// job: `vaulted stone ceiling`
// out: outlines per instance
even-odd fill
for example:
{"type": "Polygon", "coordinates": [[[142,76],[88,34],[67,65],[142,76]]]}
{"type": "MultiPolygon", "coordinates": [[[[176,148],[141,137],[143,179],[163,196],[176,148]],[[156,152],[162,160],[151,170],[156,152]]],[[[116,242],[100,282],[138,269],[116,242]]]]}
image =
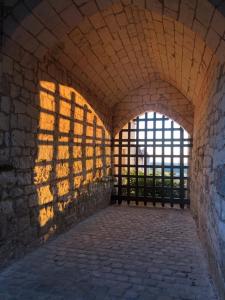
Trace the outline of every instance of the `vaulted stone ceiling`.
{"type": "MultiPolygon", "coordinates": [[[[31,2],[25,0],[25,6],[33,10],[33,15],[23,16],[22,26],[13,33],[13,38],[38,57],[44,54],[55,57],[59,62],[72,72],[79,82],[86,86],[90,93],[111,108],[133,90],[142,86],[147,83],[157,79],[165,80],[175,87],[185,96],[194,103],[196,103],[208,71],[212,72],[217,63],[217,57],[223,61],[225,57],[224,26],[224,18],[208,1],[202,0],[198,2],[181,0],[181,1],[136,0],[96,1],[73,0],[61,1],[37,1],[37,7],[31,7],[31,2]]],[[[14,9],[15,18],[19,19],[18,15],[21,10],[14,9]]]]}
{"type": "MultiPolygon", "coordinates": [[[[120,4],[114,4],[113,6],[86,19],[63,40],[60,45],[71,60],[71,64],[73,73],[88,85],[95,94],[109,105],[112,106],[127,95],[129,91],[141,86],[146,83],[159,78],[164,80],[170,83],[179,89],[186,97],[194,102],[199,93],[203,81],[207,71],[213,58],[213,53],[195,33],[180,23],[167,17],[133,6],[123,6],[120,4]]],[[[63,56],[60,57],[60,51],[56,51],[59,55],[58,59],[63,62],[63,56]]]]}

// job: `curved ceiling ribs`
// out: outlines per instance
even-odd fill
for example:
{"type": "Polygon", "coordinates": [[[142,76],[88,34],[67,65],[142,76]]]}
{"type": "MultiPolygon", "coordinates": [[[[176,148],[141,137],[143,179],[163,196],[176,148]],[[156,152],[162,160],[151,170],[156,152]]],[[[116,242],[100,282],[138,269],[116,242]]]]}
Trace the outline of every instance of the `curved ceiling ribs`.
{"type": "Polygon", "coordinates": [[[156,80],[162,80],[177,88],[184,96],[195,105],[208,72],[213,70],[219,62],[225,62],[225,42],[224,37],[225,19],[214,6],[206,0],[193,1],[181,0],[170,1],[148,0],[144,1],[138,0],[109,0],[105,1],[101,0],[92,1],[78,0],[56,1],[52,0],[46,1],[36,1],[36,6],[31,6],[33,2],[26,0],[25,4],[27,12],[27,16],[19,14],[18,8],[14,8],[14,18],[22,24],[15,30],[11,27],[12,38],[27,50],[33,52],[39,59],[48,52],[71,71],[73,75],[83,83],[100,102],[104,102],[108,107],[112,108],[134,90],[156,80]],[[32,10],[32,15],[28,10],[32,10]]]}

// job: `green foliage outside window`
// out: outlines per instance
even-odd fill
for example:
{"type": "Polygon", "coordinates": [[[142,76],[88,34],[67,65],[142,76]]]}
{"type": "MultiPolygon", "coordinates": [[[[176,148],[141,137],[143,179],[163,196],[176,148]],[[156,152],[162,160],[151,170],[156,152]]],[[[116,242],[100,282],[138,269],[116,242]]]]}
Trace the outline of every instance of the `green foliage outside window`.
{"type": "MultiPolygon", "coordinates": [[[[160,179],[161,173],[158,171],[155,172],[155,177],[153,177],[153,173],[148,173],[148,176],[152,176],[147,178],[146,179],[146,185],[145,182],[144,175],[144,171],[140,170],[138,172],[138,179],[137,177],[138,185],[138,196],[144,196],[144,185],[146,188],[146,196],[153,197],[162,198],[179,197],[180,197],[180,191],[178,190],[172,190],[172,188],[176,188],[179,189],[180,187],[180,179],[177,179],[173,180],[173,187],[170,178],[164,178],[164,183],[161,177],[160,179]],[[155,196],[154,193],[154,189],[155,191],[155,196]],[[153,189],[150,188],[153,187],[153,189]]],[[[130,194],[131,196],[135,196],[136,190],[136,178],[134,177],[130,177],[129,179],[125,177],[123,177],[122,181],[122,185],[130,185],[130,194]]],[[[130,170],[130,175],[136,175],[136,171],[135,168],[130,170]]],[[[165,171],[163,175],[169,177],[171,176],[171,172],[165,171]]],[[[127,194],[127,188],[123,188],[125,189],[122,189],[122,193],[125,197],[127,194]]]]}

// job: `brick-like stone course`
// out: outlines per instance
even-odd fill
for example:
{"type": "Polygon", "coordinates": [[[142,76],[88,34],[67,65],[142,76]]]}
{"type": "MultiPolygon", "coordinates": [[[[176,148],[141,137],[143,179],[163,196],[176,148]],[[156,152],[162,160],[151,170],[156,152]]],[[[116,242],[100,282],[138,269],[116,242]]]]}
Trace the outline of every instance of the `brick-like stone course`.
{"type": "MultiPolygon", "coordinates": [[[[111,126],[111,118],[103,105],[99,105],[96,99],[88,97],[96,112],[96,135],[90,137],[96,146],[95,156],[86,151],[86,132],[82,141],[78,138],[72,142],[70,136],[72,128],[68,127],[68,122],[73,123],[73,116],[67,123],[63,117],[69,113],[65,102],[59,99],[59,94],[54,95],[54,106],[61,101],[60,112],[51,115],[52,107],[48,106],[51,99],[51,91],[43,89],[42,85],[48,83],[57,86],[64,85],[70,89],[69,95],[75,93],[71,88],[76,89],[76,101],[86,101],[80,98],[78,91],[84,95],[88,95],[88,90],[83,90],[79,82],[73,79],[64,66],[60,65],[52,56],[46,55],[45,60],[41,61],[30,53],[31,49],[24,48],[22,44],[27,42],[21,37],[21,44],[10,39],[10,49],[6,48],[2,49],[2,79],[0,107],[0,224],[0,237],[1,241],[0,260],[3,265],[10,259],[20,256],[30,248],[46,240],[55,233],[63,230],[99,209],[109,204],[112,184],[109,171],[110,165],[109,161],[110,157],[109,151],[109,133],[111,126]],[[74,158],[67,159],[67,155],[60,146],[64,134],[64,139],[70,139],[70,149],[81,142],[83,152],[79,154],[74,149],[74,156],[82,155],[83,173],[83,182],[78,188],[73,181],[73,172],[78,173],[77,166],[73,168],[74,158]],[[85,166],[87,156],[89,164],[93,158],[93,182],[90,178],[91,170],[87,171],[85,166]],[[48,161],[50,152],[54,148],[57,154],[48,161]],[[56,129],[56,119],[58,119],[60,128],[56,129]],[[56,172],[51,175],[49,167],[56,172]],[[104,124],[99,121],[98,114],[102,119],[104,124]],[[45,132],[52,126],[53,131],[45,132]],[[38,192],[42,187],[45,191],[38,192]],[[68,192],[68,182],[70,182],[70,187],[68,192]],[[100,139],[96,142],[97,134],[100,139]],[[47,119],[43,119],[46,112],[47,119]],[[54,139],[51,147],[51,139],[54,139]],[[44,137],[46,142],[41,141],[44,137]],[[45,93],[42,101],[42,94],[45,93]],[[72,176],[67,174],[72,172],[72,176]],[[46,186],[47,182],[50,187],[46,186]]],[[[87,126],[86,122],[90,122],[89,126],[93,126],[94,113],[89,106],[87,121],[80,121],[82,125],[87,126]]],[[[76,130],[75,134],[83,133],[76,130]]],[[[71,101],[70,97],[66,100],[71,101]]]]}
{"type": "Polygon", "coordinates": [[[133,118],[147,111],[155,111],[164,114],[173,119],[186,129],[192,136],[193,128],[194,108],[192,103],[185,98],[179,91],[168,83],[161,80],[157,80],[145,85],[135,90],[130,92],[130,94],[117,104],[113,107],[113,122],[114,134],[118,133],[119,130],[128,122],[133,118]]]}
{"type": "Polygon", "coordinates": [[[5,20],[6,33],[11,24],[14,29],[11,33],[14,40],[27,50],[35,54],[37,58],[42,59],[45,51],[50,51],[77,77],[89,87],[93,95],[111,107],[121,99],[127,96],[127,90],[135,89],[154,79],[160,78],[167,81],[178,89],[190,100],[196,102],[205,76],[212,59],[216,55],[220,63],[224,62],[225,45],[224,38],[225,19],[218,10],[206,0],[202,0],[197,4],[193,1],[182,0],[180,4],[173,1],[166,1],[162,3],[158,1],[102,1],[97,1],[80,2],[76,3],[69,1],[63,5],[53,1],[37,3],[35,7],[31,7],[28,1],[24,4],[18,4],[12,11],[14,18],[21,22],[21,27],[10,16],[5,20]],[[18,13],[23,11],[23,19],[18,13]],[[27,13],[33,8],[32,14],[27,13]],[[30,32],[33,27],[35,32],[30,32]]]}
{"type": "Polygon", "coordinates": [[[204,243],[207,250],[211,268],[215,281],[219,287],[222,300],[225,296],[225,263],[224,259],[225,255],[225,239],[224,202],[225,202],[224,191],[224,166],[225,160],[224,135],[225,125],[224,121],[225,95],[225,77],[224,66],[217,65],[217,68],[213,67],[205,81],[201,96],[199,100],[199,104],[195,110],[195,114],[192,157],[191,184],[191,203],[192,209],[196,217],[200,235],[204,243]]]}

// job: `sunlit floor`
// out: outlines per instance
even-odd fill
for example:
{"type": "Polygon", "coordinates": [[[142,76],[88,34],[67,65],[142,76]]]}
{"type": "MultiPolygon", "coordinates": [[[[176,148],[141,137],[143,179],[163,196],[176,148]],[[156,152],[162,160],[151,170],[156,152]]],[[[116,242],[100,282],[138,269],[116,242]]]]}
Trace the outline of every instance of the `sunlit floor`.
{"type": "Polygon", "coordinates": [[[172,299],[187,300],[212,300],[217,299],[213,291],[202,249],[197,236],[195,224],[188,210],[133,207],[123,207],[112,206],[96,214],[34,252],[0,273],[0,299],[77,299],[82,300],[97,299],[129,299],[168,300],[172,299]]]}

